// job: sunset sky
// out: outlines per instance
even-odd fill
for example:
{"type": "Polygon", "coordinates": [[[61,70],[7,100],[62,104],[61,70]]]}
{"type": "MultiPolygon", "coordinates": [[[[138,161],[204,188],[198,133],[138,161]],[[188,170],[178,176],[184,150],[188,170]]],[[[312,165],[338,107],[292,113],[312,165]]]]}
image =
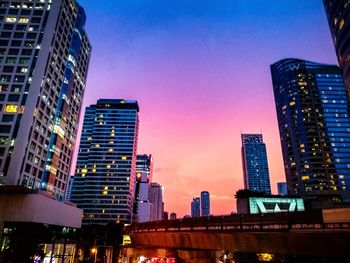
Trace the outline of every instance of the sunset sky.
{"type": "Polygon", "coordinates": [[[267,148],[272,190],[276,194],[276,182],[285,180],[269,65],[288,56],[319,62],[336,63],[335,53],[321,0],[121,0],[79,0],[87,14],[87,30],[93,49],[83,107],[96,103],[98,98],[137,99],[140,106],[140,121],[138,153],[152,154],[154,158],[154,180],[164,186],[165,211],[175,211],[180,217],[190,213],[190,202],[205,189],[211,193],[211,214],[227,214],[235,210],[234,192],[243,187],[243,179],[240,150],[241,146],[240,133],[263,133],[267,148]]]}

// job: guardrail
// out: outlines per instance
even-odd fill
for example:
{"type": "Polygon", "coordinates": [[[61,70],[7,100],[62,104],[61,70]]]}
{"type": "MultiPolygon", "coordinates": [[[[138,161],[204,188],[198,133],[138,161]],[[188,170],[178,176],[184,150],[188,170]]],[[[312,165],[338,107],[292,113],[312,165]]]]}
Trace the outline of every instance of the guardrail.
{"type": "Polygon", "coordinates": [[[337,230],[350,229],[350,222],[330,223],[323,222],[322,211],[314,211],[310,212],[277,213],[273,214],[236,214],[225,216],[214,216],[173,220],[155,221],[143,223],[135,223],[125,228],[125,233],[154,232],[184,232],[192,231],[234,231],[282,231],[305,230],[337,230]]]}

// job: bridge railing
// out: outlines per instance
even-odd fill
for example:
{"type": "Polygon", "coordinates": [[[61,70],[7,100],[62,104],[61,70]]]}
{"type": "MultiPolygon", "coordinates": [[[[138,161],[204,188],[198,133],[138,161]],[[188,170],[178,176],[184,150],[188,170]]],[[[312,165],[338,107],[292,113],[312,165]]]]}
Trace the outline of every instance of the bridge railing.
{"type": "Polygon", "coordinates": [[[258,231],[291,231],[299,229],[311,230],[314,229],[328,229],[332,230],[337,229],[350,229],[350,222],[332,223],[323,223],[322,211],[314,211],[310,212],[277,213],[273,214],[234,214],[226,216],[215,216],[192,218],[173,220],[155,221],[143,223],[135,223],[125,228],[125,232],[131,233],[142,232],[155,232],[188,231],[258,231]]]}

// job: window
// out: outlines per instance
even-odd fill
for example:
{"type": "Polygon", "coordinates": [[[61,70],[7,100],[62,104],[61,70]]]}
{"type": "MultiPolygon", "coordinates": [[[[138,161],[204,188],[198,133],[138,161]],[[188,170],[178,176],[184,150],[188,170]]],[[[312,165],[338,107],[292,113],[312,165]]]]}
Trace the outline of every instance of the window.
{"type": "Polygon", "coordinates": [[[10,23],[15,23],[17,20],[17,18],[15,17],[5,17],[5,22],[10,23]]]}
{"type": "Polygon", "coordinates": [[[19,98],[20,96],[16,94],[10,94],[8,98],[8,101],[11,102],[15,102],[19,101],[19,98]]]}
{"type": "Polygon", "coordinates": [[[0,133],[10,133],[11,127],[11,125],[0,125],[0,133]]]}
{"type": "Polygon", "coordinates": [[[22,23],[28,23],[29,22],[29,18],[23,17],[19,18],[19,21],[17,22],[22,23]]]}
{"type": "Polygon", "coordinates": [[[2,118],[2,122],[12,122],[14,119],[14,115],[4,114],[2,118]]]}
{"type": "Polygon", "coordinates": [[[18,105],[12,104],[6,104],[5,109],[4,111],[10,113],[16,113],[18,108],[18,105]]]}

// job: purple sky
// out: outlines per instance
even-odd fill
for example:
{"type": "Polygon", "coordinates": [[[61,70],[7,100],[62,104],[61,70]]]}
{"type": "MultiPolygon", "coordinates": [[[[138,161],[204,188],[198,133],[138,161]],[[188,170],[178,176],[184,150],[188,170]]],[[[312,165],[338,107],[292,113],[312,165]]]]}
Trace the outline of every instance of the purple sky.
{"type": "Polygon", "coordinates": [[[87,14],[87,30],[93,49],[83,107],[95,103],[98,98],[114,98],[137,99],[140,105],[140,123],[138,153],[151,153],[154,158],[154,180],[165,186],[165,209],[170,212],[176,211],[180,216],[190,213],[190,201],[204,189],[211,193],[212,214],[227,214],[235,209],[234,192],[243,187],[240,151],[240,132],[253,133],[262,131],[267,147],[272,189],[276,193],[276,181],[285,181],[269,66],[281,58],[292,57],[327,63],[337,63],[321,0],[229,0],[225,1],[187,0],[134,0],[130,1],[114,0],[79,0],[87,14]]]}

